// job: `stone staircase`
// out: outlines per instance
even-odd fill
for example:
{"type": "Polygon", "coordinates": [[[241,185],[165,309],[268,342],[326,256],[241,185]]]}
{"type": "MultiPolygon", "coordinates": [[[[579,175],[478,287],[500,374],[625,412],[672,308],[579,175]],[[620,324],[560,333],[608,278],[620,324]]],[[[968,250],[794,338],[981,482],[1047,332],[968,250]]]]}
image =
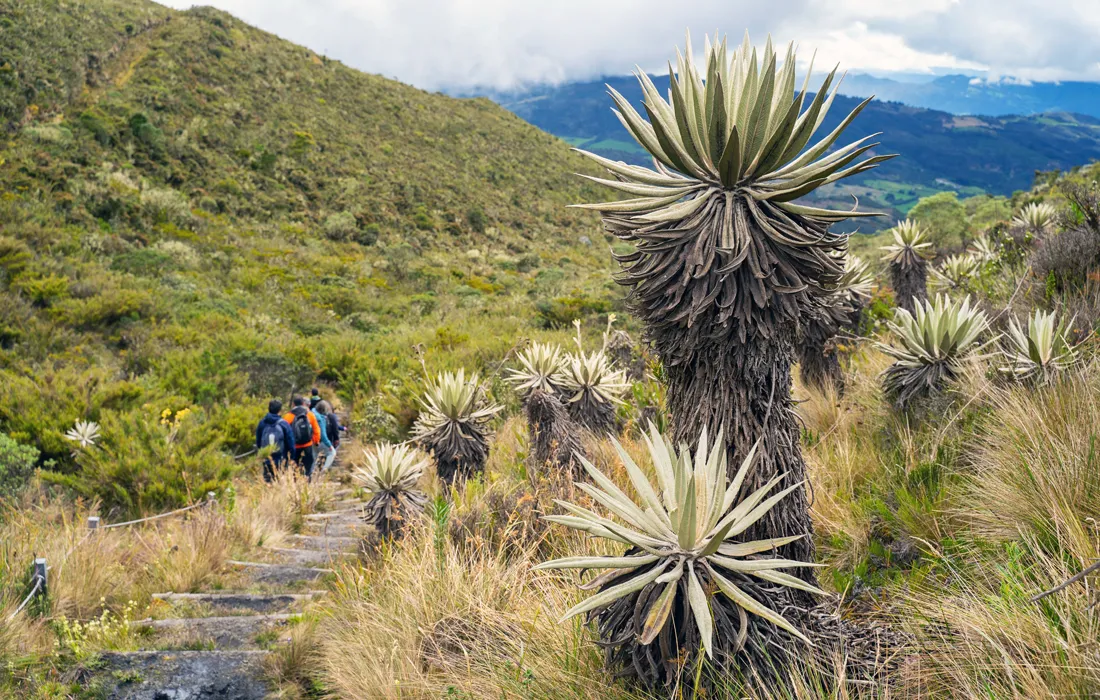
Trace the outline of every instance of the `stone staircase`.
{"type": "Polygon", "coordinates": [[[323,476],[314,475],[318,487],[330,490],[331,500],[328,512],[306,516],[302,533],[290,536],[283,546],[262,548],[256,558],[264,561],[229,561],[227,574],[236,589],[193,593],[167,592],[152,596],[166,607],[167,617],[135,623],[147,628],[148,650],[103,653],[98,677],[106,686],[105,697],[114,700],[258,700],[272,693],[264,678],[264,660],[277,645],[287,642],[290,629],[324,592],[325,580],[341,560],[356,556],[370,528],[361,520],[362,501],[351,497],[353,489],[341,487],[338,478],[348,469],[344,458],[359,451],[353,439],[345,438],[331,470],[323,476]]]}

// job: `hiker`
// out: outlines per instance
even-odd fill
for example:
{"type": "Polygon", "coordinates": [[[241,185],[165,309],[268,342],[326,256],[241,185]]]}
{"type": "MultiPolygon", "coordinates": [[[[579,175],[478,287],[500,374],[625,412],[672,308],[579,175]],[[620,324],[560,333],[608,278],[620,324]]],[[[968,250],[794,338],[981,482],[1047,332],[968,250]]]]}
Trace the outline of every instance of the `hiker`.
{"type": "MultiPolygon", "coordinates": [[[[310,401],[310,405],[311,411],[316,419],[320,429],[320,442],[314,446],[314,454],[315,465],[322,456],[327,456],[334,453],[334,448],[330,438],[330,432],[328,428],[328,423],[326,415],[319,408],[319,404],[323,401],[315,392],[310,401]]],[[[322,466],[321,471],[325,471],[328,466],[322,466]]]]}
{"type": "Polygon", "coordinates": [[[281,415],[282,403],[276,398],[269,403],[268,412],[260,421],[256,429],[256,444],[257,452],[272,447],[272,453],[263,459],[263,479],[269,483],[273,481],[277,469],[285,468],[290,459],[296,459],[295,441],[289,425],[283,419],[281,415]]]}
{"type": "Polygon", "coordinates": [[[343,429],[340,425],[337,417],[330,404],[327,400],[322,399],[317,402],[316,410],[324,415],[326,423],[326,429],[329,445],[323,469],[327,471],[331,467],[336,455],[340,440],[340,433],[343,429]]]}
{"type": "Polygon", "coordinates": [[[307,479],[311,478],[314,466],[314,453],[313,446],[320,443],[320,427],[314,415],[306,406],[306,401],[304,397],[298,396],[293,399],[293,409],[284,416],[284,420],[290,427],[294,442],[296,454],[295,462],[301,467],[307,479]]]}

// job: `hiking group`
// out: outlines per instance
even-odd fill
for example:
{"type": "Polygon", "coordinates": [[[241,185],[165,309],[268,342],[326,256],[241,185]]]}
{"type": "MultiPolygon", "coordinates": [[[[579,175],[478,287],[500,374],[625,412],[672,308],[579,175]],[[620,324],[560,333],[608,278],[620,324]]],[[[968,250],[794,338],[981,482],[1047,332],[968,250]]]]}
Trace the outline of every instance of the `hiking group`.
{"type": "Polygon", "coordinates": [[[307,405],[305,397],[297,396],[292,399],[293,406],[289,412],[282,414],[282,402],[275,398],[269,403],[268,412],[260,421],[256,430],[256,451],[271,451],[263,459],[263,478],[270,483],[274,478],[276,470],[284,468],[293,462],[307,478],[311,478],[316,466],[321,459],[321,471],[329,469],[334,461],[340,441],[340,432],[346,429],[340,425],[330,403],[320,397],[318,390],[314,388],[307,405]]]}

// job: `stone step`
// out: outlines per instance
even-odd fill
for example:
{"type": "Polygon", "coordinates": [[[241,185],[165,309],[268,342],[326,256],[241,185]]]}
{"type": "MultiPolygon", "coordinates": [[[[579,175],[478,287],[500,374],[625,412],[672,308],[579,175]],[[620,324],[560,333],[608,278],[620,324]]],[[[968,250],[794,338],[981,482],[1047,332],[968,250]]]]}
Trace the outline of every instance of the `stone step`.
{"type": "Polygon", "coordinates": [[[357,520],[361,518],[361,509],[343,509],[319,513],[305,514],[304,519],[310,522],[327,521],[348,519],[349,520],[357,520]]]}
{"type": "Polygon", "coordinates": [[[332,569],[322,568],[230,560],[228,564],[243,569],[252,583],[288,586],[295,584],[314,581],[328,574],[334,573],[332,569]]]}
{"type": "Polygon", "coordinates": [[[334,549],[320,550],[301,548],[292,548],[270,547],[267,550],[276,554],[281,563],[296,566],[327,565],[345,558],[354,556],[355,552],[347,552],[334,549]]]}
{"type": "Polygon", "coordinates": [[[330,537],[360,537],[366,534],[371,528],[360,518],[350,519],[332,519],[307,521],[301,534],[310,535],[318,535],[330,537]]]}
{"type": "Polygon", "coordinates": [[[268,696],[268,688],[263,679],[263,660],[267,651],[162,651],[106,652],[99,655],[105,672],[102,678],[107,684],[105,696],[111,700],[248,700],[261,700],[268,696]]]}
{"type": "Polygon", "coordinates": [[[345,553],[354,553],[359,550],[361,541],[359,537],[308,535],[293,535],[289,538],[291,543],[304,549],[337,551],[345,553]]]}
{"type": "Polygon", "coordinates": [[[219,617],[175,618],[142,621],[137,624],[154,629],[153,644],[142,645],[176,649],[242,650],[267,648],[281,638],[286,639],[286,630],[293,615],[285,613],[259,615],[219,617]]]}
{"type": "Polygon", "coordinates": [[[153,599],[162,601],[174,607],[191,608],[218,614],[214,616],[263,614],[289,611],[295,608],[299,608],[317,597],[325,595],[326,591],[311,591],[298,594],[287,593],[255,594],[239,592],[201,593],[160,593],[152,595],[153,599]]]}

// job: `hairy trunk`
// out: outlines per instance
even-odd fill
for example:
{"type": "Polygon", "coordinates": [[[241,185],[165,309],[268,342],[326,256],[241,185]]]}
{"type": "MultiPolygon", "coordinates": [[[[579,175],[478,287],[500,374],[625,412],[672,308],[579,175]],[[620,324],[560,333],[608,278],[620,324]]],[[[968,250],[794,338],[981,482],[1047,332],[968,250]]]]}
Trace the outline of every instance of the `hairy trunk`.
{"type": "Polygon", "coordinates": [[[571,419],[594,434],[602,437],[608,434],[617,434],[619,430],[618,419],[615,405],[608,401],[601,400],[590,393],[586,391],[576,401],[568,401],[565,405],[571,419]]]}
{"type": "Polygon", "coordinates": [[[927,301],[927,264],[923,262],[916,265],[905,266],[894,264],[890,265],[891,282],[894,289],[897,305],[913,314],[917,301],[927,301]]]}
{"type": "Polygon", "coordinates": [[[837,334],[850,323],[854,305],[848,298],[848,294],[838,294],[825,300],[823,304],[807,313],[797,348],[802,385],[821,390],[831,386],[841,395],[844,389],[844,377],[837,341],[837,334]]]}
{"type": "Polygon", "coordinates": [[[468,427],[462,430],[439,440],[423,439],[419,443],[423,450],[430,452],[435,460],[438,477],[447,484],[453,483],[457,476],[466,478],[483,471],[489,450],[485,437],[478,430],[468,427]]]}
{"type": "MultiPolygon", "coordinates": [[[[786,325],[768,337],[759,336],[744,345],[717,343],[703,345],[688,361],[666,367],[668,382],[667,402],[672,416],[675,441],[695,444],[704,425],[713,437],[721,428],[727,447],[731,477],[757,440],[761,441],[755,466],[748,475],[741,493],[750,493],[780,474],[786,474],[774,491],[806,480],[807,470],[800,449],[800,432],[791,402],[791,371],[794,329],[786,325]]],[[[762,519],[744,533],[744,541],[802,534],[807,536],[780,549],[781,556],[808,562],[815,561],[807,490],[805,486],[783,499],[762,519]]],[[[811,568],[797,570],[804,580],[815,581],[811,568]]],[[[807,594],[791,592],[808,602],[807,594]]]]}
{"type": "Polygon", "coordinates": [[[824,390],[830,387],[834,388],[838,394],[842,394],[845,386],[844,375],[836,345],[832,338],[824,342],[820,342],[814,341],[807,341],[800,344],[798,350],[800,374],[802,385],[820,390],[824,390]]]}
{"type": "Polygon", "coordinates": [[[557,472],[577,477],[580,471],[578,457],[585,454],[579,438],[579,428],[571,418],[558,397],[535,389],[526,399],[525,409],[529,434],[529,465],[531,473],[537,473],[549,466],[557,472]]]}

